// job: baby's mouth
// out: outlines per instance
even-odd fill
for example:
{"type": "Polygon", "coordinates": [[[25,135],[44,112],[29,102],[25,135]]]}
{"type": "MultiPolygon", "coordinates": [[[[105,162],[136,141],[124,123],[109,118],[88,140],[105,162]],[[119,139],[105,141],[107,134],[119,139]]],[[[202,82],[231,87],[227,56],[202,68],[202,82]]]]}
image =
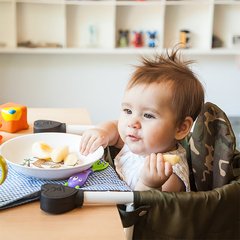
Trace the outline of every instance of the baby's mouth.
{"type": "Polygon", "coordinates": [[[139,141],[140,139],[140,137],[133,135],[130,134],[126,136],[132,141],[139,141]]]}

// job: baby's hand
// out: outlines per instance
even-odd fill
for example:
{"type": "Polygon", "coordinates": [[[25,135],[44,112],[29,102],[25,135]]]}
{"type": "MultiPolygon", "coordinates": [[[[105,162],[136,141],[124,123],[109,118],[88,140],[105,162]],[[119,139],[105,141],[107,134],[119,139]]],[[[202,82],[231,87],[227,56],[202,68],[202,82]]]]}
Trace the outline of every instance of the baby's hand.
{"type": "Polygon", "coordinates": [[[140,178],[140,179],[144,185],[149,187],[152,188],[160,189],[162,186],[169,178],[172,174],[173,171],[172,166],[169,162],[165,162],[161,153],[156,154],[152,153],[151,155],[146,157],[146,160],[141,173],[140,178]]]}
{"type": "Polygon", "coordinates": [[[103,146],[105,149],[106,145],[107,147],[109,142],[109,137],[107,131],[104,130],[99,128],[95,128],[86,131],[83,133],[80,145],[80,150],[81,154],[86,155],[95,151],[98,147],[103,146]]]}

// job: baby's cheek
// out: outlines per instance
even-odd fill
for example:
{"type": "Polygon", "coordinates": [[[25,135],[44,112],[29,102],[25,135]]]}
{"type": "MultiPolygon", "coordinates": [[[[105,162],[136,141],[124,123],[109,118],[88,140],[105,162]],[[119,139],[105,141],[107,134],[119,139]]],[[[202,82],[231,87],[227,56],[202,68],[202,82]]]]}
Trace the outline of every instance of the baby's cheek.
{"type": "Polygon", "coordinates": [[[159,138],[157,134],[153,133],[149,134],[150,133],[147,133],[145,138],[144,139],[145,145],[150,148],[156,148],[156,146],[159,146],[159,138]]]}
{"type": "Polygon", "coordinates": [[[125,141],[126,133],[126,129],[123,125],[119,123],[118,126],[118,131],[120,136],[123,141],[125,141]]]}
{"type": "Polygon", "coordinates": [[[166,147],[163,141],[157,137],[153,135],[154,136],[149,136],[148,138],[144,140],[144,144],[147,151],[147,152],[151,153],[155,153],[162,152],[166,147]]]}

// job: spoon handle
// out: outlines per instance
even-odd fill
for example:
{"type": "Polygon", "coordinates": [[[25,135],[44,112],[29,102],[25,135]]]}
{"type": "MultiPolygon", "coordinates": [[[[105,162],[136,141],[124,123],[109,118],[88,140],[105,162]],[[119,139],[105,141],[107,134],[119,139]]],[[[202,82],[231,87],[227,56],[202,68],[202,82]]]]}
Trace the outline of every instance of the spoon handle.
{"type": "Polygon", "coordinates": [[[77,188],[77,189],[83,186],[87,180],[88,176],[92,173],[93,173],[92,169],[90,168],[86,170],[81,172],[74,175],[69,178],[67,184],[66,184],[67,186],[77,188]]]}

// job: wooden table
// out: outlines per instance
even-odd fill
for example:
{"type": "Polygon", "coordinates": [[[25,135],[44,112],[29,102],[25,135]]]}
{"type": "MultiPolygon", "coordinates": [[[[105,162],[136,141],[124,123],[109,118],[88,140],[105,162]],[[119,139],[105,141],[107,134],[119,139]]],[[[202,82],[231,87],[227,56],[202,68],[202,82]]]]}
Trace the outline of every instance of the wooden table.
{"type": "MultiPolygon", "coordinates": [[[[118,211],[116,206],[98,205],[85,205],[81,208],[75,209],[64,214],[56,215],[48,214],[40,210],[39,201],[37,201],[16,207],[0,211],[0,238],[8,240],[16,239],[33,240],[43,239],[52,240],[70,240],[78,239],[85,240],[92,239],[97,240],[101,239],[105,240],[110,239],[112,240],[125,239],[125,237],[118,211]]],[[[91,124],[89,113],[84,109],[69,109],[31,108],[28,111],[28,122],[31,127],[27,130],[21,131],[15,134],[11,134],[2,132],[0,133],[5,140],[21,134],[32,133],[32,124],[35,120],[42,119],[54,120],[71,124],[91,124]]]]}

